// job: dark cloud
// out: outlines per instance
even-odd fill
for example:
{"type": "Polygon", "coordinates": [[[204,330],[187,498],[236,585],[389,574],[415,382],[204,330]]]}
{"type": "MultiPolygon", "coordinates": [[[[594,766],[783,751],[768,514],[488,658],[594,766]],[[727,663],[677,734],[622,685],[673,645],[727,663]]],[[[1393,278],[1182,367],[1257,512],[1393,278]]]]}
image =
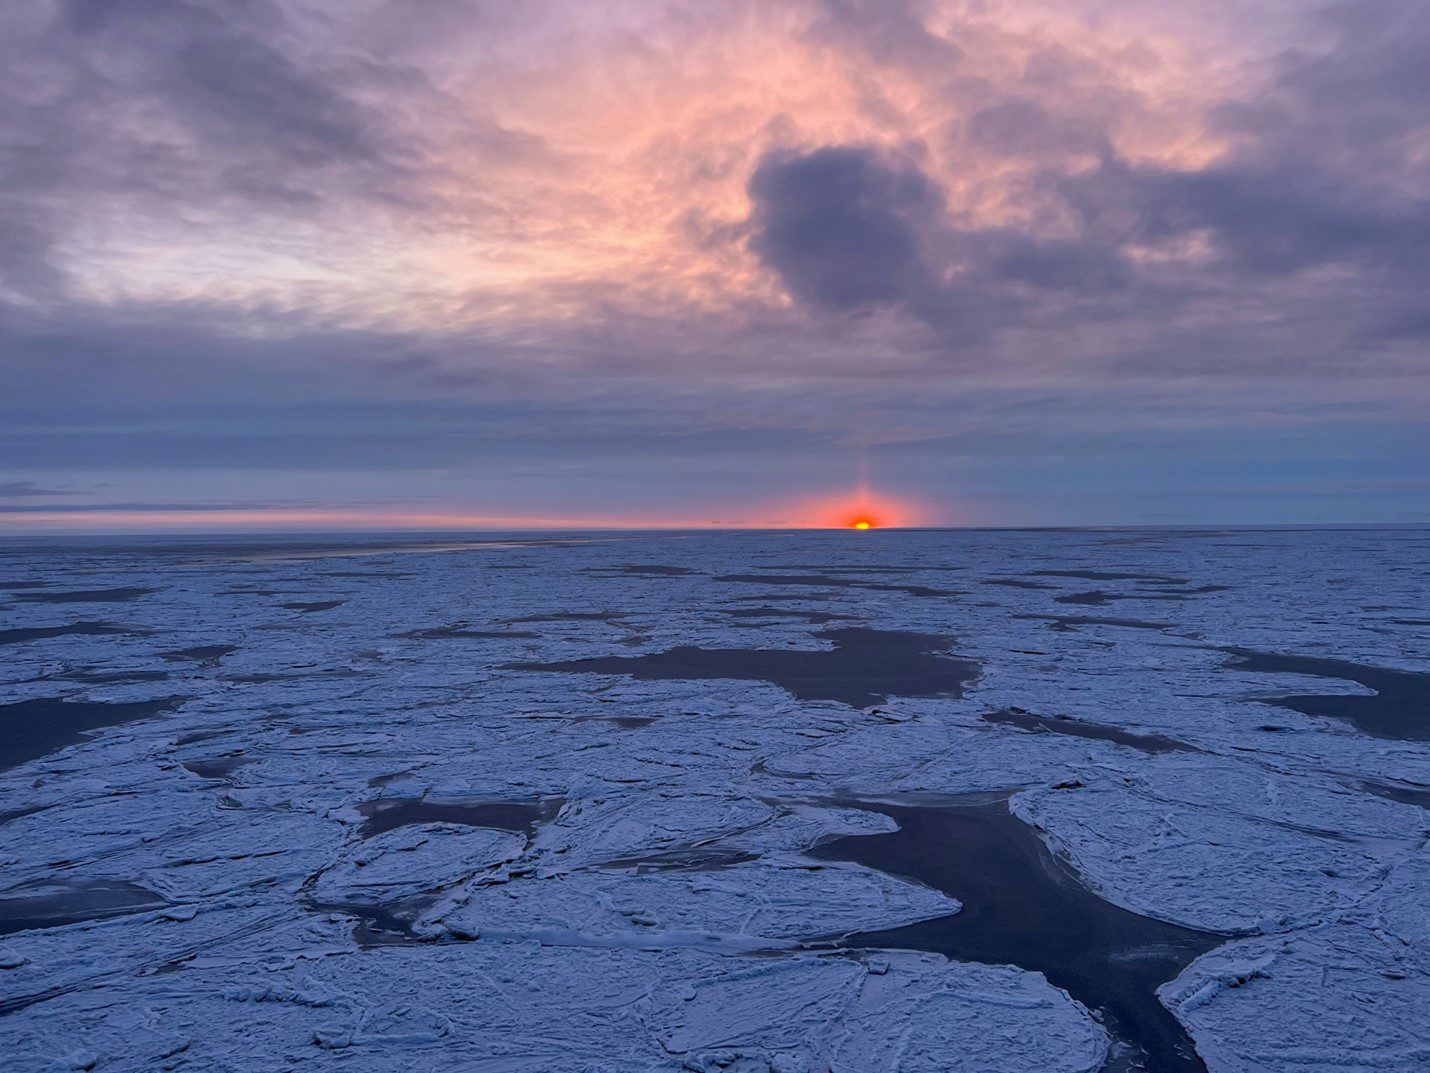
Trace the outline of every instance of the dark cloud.
{"type": "Polygon", "coordinates": [[[1418,0],[1361,0],[1330,4],[1320,12],[1321,23],[1336,36],[1332,47],[1323,49],[1292,48],[1278,58],[1276,82],[1265,96],[1228,104],[1224,110],[1226,125],[1248,137],[1247,150],[1254,155],[1258,147],[1284,159],[1306,159],[1322,166],[1335,162],[1370,184],[1417,182],[1424,196],[1424,162],[1416,147],[1430,123],[1430,8],[1418,0]]]}
{"type": "Polygon", "coordinates": [[[63,17],[51,30],[53,46],[72,57],[77,76],[93,92],[106,93],[146,107],[184,133],[178,147],[190,162],[208,164],[221,182],[232,179],[236,191],[258,198],[272,190],[280,201],[292,198],[294,173],[337,168],[370,190],[396,186],[420,145],[420,132],[395,130],[383,112],[362,102],[361,93],[380,87],[391,89],[396,73],[375,64],[337,57],[297,59],[289,53],[296,36],[283,11],[267,0],[214,4],[185,0],[70,0],[63,17]]]}
{"type": "Polygon", "coordinates": [[[32,480],[0,482],[0,500],[33,498],[44,498],[66,496],[82,494],[72,490],[45,487],[32,480]]]}
{"type": "Polygon", "coordinates": [[[1222,165],[1196,171],[1179,171],[1133,166],[1113,158],[1096,171],[1061,184],[1062,189],[1081,212],[1088,232],[1109,242],[1159,244],[1201,234],[1213,242],[1217,269],[1243,270],[1249,273],[1283,275],[1333,263],[1367,269],[1418,270],[1430,248],[1430,205],[1388,204],[1354,187],[1352,180],[1323,169],[1314,172],[1299,163],[1287,167],[1275,161],[1222,165]],[[1102,225],[1120,217],[1126,221],[1113,236],[1102,225]]]}
{"type": "Polygon", "coordinates": [[[806,152],[776,151],[760,162],[748,186],[753,205],[750,246],[795,297],[812,306],[843,313],[887,306],[902,310],[939,331],[948,342],[966,346],[1000,326],[1054,314],[1070,293],[1102,294],[1122,289],[1129,282],[1129,266],[1121,250],[1089,236],[1066,240],[1008,228],[969,226],[948,213],[941,190],[910,159],[859,146],[830,146],[806,152]],[[1041,309],[1037,297],[1045,292],[1060,292],[1041,309]]]}
{"type": "Polygon", "coordinates": [[[823,147],[807,153],[777,152],[763,159],[750,180],[749,191],[754,205],[752,250],[778,274],[795,297],[832,309],[849,310],[880,304],[913,301],[932,284],[935,270],[927,260],[922,237],[928,225],[942,220],[942,196],[912,162],[859,147],[823,147]]]}

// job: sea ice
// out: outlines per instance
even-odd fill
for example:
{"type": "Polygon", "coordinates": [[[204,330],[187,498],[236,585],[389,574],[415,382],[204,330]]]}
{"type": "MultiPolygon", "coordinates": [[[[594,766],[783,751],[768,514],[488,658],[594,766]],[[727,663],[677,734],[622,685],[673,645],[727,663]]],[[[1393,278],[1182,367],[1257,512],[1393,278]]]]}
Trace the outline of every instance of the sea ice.
{"type": "Polygon", "coordinates": [[[1148,532],[896,532],[260,541],[106,542],[0,547],[0,730],[28,744],[0,772],[0,910],[14,925],[0,942],[0,1040],[6,1070],[310,1069],[535,1072],[716,1070],[797,1073],[1087,1073],[1125,1061],[1120,1031],[1025,965],[959,963],[929,952],[856,948],[844,938],[928,923],[968,909],[903,870],[816,859],[817,845],[895,829],[868,801],[908,804],[980,792],[996,794],[1082,896],[1207,935],[1214,946],[1146,996],[1177,1018],[1211,1073],[1403,1071],[1430,1065],[1429,746],[1418,734],[1375,735],[1314,697],[1367,696],[1367,684],[1304,673],[1326,659],[1377,670],[1399,689],[1427,672],[1430,564],[1422,532],[1148,532]],[[1237,651],[1287,656],[1276,667],[1239,668],[1237,651]],[[903,656],[858,645],[920,637],[903,656]],[[57,733],[45,712],[85,716],[57,733]]]}

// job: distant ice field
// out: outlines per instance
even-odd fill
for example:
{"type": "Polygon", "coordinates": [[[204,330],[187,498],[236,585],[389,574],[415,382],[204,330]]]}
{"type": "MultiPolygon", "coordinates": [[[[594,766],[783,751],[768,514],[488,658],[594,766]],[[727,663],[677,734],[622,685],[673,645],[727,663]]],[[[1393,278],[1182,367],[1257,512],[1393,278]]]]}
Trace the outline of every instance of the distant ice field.
{"type": "Polygon", "coordinates": [[[494,1073],[945,1073],[1293,1073],[1430,1070],[1430,529],[540,533],[0,541],[0,1065],[6,1070],[407,1070],[494,1073]]]}

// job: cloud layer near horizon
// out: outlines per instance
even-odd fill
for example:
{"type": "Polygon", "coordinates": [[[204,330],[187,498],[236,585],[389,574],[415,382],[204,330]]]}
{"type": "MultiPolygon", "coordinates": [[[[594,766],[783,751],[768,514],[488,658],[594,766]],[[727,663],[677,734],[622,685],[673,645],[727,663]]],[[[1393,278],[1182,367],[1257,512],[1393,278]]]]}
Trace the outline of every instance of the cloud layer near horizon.
{"type": "Polygon", "coordinates": [[[1424,520],[1430,270],[1430,10],[1420,1],[1109,3],[1091,0],[624,4],[436,2],[76,0],[8,6],[0,16],[0,46],[13,86],[0,105],[0,504],[4,518],[74,513],[85,505],[311,503],[428,515],[798,522],[790,497],[835,495],[870,458],[878,485],[922,503],[921,521],[1424,520]]]}

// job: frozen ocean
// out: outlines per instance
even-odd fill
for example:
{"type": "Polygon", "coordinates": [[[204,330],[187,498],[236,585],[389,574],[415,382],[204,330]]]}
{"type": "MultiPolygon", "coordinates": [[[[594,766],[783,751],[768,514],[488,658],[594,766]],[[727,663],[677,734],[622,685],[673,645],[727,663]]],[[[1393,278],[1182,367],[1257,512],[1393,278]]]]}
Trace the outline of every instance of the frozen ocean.
{"type": "Polygon", "coordinates": [[[393,1070],[552,1073],[725,1070],[737,1073],[1397,1072],[1430,1067],[1430,530],[1352,529],[596,533],[13,541],[0,544],[0,1060],[4,1070],[393,1070]]]}

